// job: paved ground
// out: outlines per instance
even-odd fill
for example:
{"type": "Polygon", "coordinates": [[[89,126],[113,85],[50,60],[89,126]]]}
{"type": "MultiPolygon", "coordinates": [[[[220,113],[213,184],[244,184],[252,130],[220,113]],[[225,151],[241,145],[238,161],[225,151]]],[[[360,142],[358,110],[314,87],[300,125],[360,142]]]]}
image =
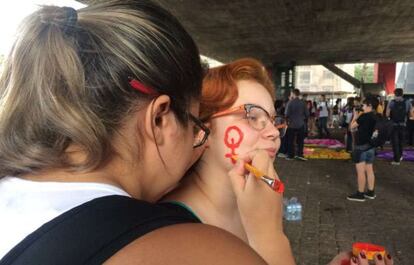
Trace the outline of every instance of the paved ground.
{"type": "Polygon", "coordinates": [[[346,200],[347,195],[356,190],[356,175],[354,166],[350,161],[328,160],[310,160],[306,162],[294,161],[287,161],[278,157],[275,163],[278,173],[285,182],[287,187],[285,197],[297,196],[303,206],[303,218],[301,222],[285,222],[285,229],[290,240],[298,265],[324,265],[341,250],[350,250],[353,242],[361,241],[375,243],[385,246],[395,260],[397,265],[414,265],[414,162],[404,162],[399,166],[391,166],[389,162],[381,160],[376,160],[374,167],[376,175],[376,185],[377,199],[363,202],[351,202],[346,200]]]}

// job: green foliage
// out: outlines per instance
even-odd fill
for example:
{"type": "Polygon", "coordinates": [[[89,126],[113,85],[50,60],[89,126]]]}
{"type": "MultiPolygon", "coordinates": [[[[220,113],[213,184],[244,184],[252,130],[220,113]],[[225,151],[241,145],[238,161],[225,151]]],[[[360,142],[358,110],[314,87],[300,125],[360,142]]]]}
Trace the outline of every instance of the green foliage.
{"type": "Polygon", "coordinates": [[[365,83],[373,83],[374,81],[374,68],[373,64],[361,64],[355,66],[354,74],[355,78],[365,83]]]}

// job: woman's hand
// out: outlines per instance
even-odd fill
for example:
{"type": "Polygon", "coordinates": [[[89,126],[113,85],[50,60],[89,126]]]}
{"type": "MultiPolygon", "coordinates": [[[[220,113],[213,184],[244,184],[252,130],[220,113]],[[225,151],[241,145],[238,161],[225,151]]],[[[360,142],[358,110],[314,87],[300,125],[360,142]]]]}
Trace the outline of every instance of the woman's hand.
{"type": "MultiPolygon", "coordinates": [[[[385,257],[378,253],[374,257],[374,264],[377,265],[392,265],[394,264],[393,260],[389,254],[388,253],[385,257]]],[[[368,259],[366,257],[365,253],[361,252],[357,257],[352,257],[350,261],[350,265],[369,265],[368,259]]]]}
{"type": "Polygon", "coordinates": [[[278,178],[274,169],[272,160],[265,151],[260,150],[239,156],[235,167],[229,173],[234,191],[236,195],[239,209],[242,221],[248,236],[250,232],[254,234],[268,231],[269,228],[283,233],[282,220],[282,210],[283,196],[270,188],[267,184],[250,173],[244,167],[244,163],[248,163],[262,172],[267,176],[271,178],[278,178]]]}
{"type": "Polygon", "coordinates": [[[281,264],[288,265],[295,264],[288,240],[283,231],[282,219],[283,213],[283,195],[276,192],[264,182],[246,171],[244,167],[244,163],[249,163],[270,178],[278,178],[275,170],[273,166],[273,161],[269,156],[267,152],[261,150],[239,156],[236,164],[229,174],[234,192],[236,196],[238,208],[240,213],[241,220],[248,238],[249,244],[260,255],[265,259],[268,264],[281,264]]]}
{"type": "MultiPolygon", "coordinates": [[[[368,259],[366,257],[365,253],[361,252],[363,253],[357,256],[358,257],[352,256],[352,252],[342,252],[335,256],[334,259],[327,265],[369,265],[368,259]]],[[[375,265],[393,265],[394,263],[392,257],[388,254],[384,257],[379,254],[376,254],[374,258],[375,265]]]]}

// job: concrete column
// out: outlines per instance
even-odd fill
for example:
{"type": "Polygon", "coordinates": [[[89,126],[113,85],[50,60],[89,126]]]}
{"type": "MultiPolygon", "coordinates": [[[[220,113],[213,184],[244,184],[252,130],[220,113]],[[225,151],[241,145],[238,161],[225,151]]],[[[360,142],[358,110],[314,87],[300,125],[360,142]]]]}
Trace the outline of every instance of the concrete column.
{"type": "Polygon", "coordinates": [[[293,63],[287,63],[285,64],[274,64],[269,68],[267,69],[270,71],[275,84],[276,90],[276,97],[279,99],[286,99],[290,96],[290,91],[295,88],[295,64],[293,63]]]}

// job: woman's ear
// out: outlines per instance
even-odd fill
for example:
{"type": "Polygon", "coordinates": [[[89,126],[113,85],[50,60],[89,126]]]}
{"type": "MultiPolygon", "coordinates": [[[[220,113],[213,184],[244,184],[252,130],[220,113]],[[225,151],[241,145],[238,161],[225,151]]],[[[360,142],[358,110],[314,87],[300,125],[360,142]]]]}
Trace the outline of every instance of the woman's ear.
{"type": "MultiPolygon", "coordinates": [[[[148,107],[145,114],[145,120],[144,124],[145,128],[144,132],[146,137],[152,141],[158,146],[164,144],[166,140],[165,132],[168,127],[176,123],[175,116],[170,107],[171,103],[170,97],[166,95],[161,95],[152,101],[148,107]]],[[[138,126],[140,125],[138,122],[138,126]]]]}

